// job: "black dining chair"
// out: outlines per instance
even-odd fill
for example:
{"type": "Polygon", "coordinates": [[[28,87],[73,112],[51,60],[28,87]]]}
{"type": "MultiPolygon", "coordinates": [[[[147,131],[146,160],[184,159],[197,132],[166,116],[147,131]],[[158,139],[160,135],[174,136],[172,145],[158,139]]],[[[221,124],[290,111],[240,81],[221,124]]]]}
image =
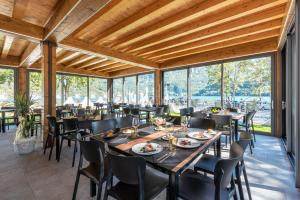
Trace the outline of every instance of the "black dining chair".
{"type": "Polygon", "coordinates": [[[128,107],[124,107],[123,110],[122,114],[123,116],[127,116],[130,115],[130,108],[128,107]]]}
{"type": "Polygon", "coordinates": [[[109,119],[107,120],[93,121],[92,124],[92,134],[98,134],[103,133],[108,131],[113,130],[117,127],[117,124],[115,119],[109,119]]]}
{"type": "Polygon", "coordinates": [[[249,111],[246,115],[243,122],[241,123],[239,123],[239,127],[242,127],[238,130],[243,131],[245,131],[252,134],[253,135],[251,143],[251,145],[254,149],[254,141],[256,141],[254,126],[253,119],[256,113],[256,112],[254,109],[253,111],[249,111]]]}
{"type": "Polygon", "coordinates": [[[164,190],[168,185],[168,178],[156,172],[149,168],[146,168],[146,162],[144,158],[139,156],[134,156],[126,157],[112,154],[108,154],[109,162],[109,173],[105,192],[104,199],[107,200],[108,196],[121,200],[132,200],[136,199],[141,200],[147,200],[152,199],[164,190]],[[111,184],[111,187],[108,187],[108,183],[112,183],[113,176],[119,180],[116,184],[111,184]]]}
{"type": "Polygon", "coordinates": [[[85,141],[79,140],[80,146],[80,156],[78,168],[76,178],[73,194],[72,200],[76,200],[76,197],[81,174],[82,175],[88,178],[94,183],[98,186],[97,199],[98,200],[102,199],[101,198],[102,190],[103,183],[107,180],[108,170],[108,162],[107,158],[105,154],[105,148],[104,144],[99,141],[93,140],[89,141],[85,141]],[[83,165],[83,160],[87,161],[88,163],[87,165],[83,165]]]}
{"type": "Polygon", "coordinates": [[[132,127],[132,125],[133,117],[131,116],[127,116],[125,117],[121,117],[116,119],[116,127],[121,129],[124,128],[128,128],[132,127]]]}
{"type": "Polygon", "coordinates": [[[56,122],[56,117],[48,115],[47,118],[49,126],[49,129],[44,148],[44,156],[45,154],[47,149],[50,144],[50,151],[48,160],[52,160],[51,159],[54,143],[56,138],[59,137],[59,128],[57,123],[56,122]]]}
{"type": "MultiPolygon", "coordinates": [[[[207,154],[204,154],[200,159],[194,166],[194,170],[197,171],[201,171],[205,173],[213,174],[216,166],[217,162],[223,158],[207,154]]],[[[243,156],[242,157],[236,168],[235,175],[235,182],[237,183],[239,190],[239,192],[241,199],[245,199],[244,198],[241,180],[241,174],[243,173],[247,190],[249,199],[251,200],[252,199],[251,195],[250,188],[246,171],[246,169],[244,161],[243,156]]],[[[241,134],[240,139],[236,143],[240,145],[243,150],[244,153],[251,141],[251,134],[244,132],[239,133],[241,134]]],[[[230,157],[232,157],[231,153],[230,152],[230,157]]]]}
{"type": "Polygon", "coordinates": [[[194,111],[194,108],[192,107],[188,107],[187,110],[187,115],[190,116],[191,116],[194,111]]]}
{"type": "Polygon", "coordinates": [[[221,115],[215,114],[217,115],[212,115],[212,119],[215,121],[216,125],[216,129],[220,131],[222,131],[222,135],[226,136],[225,137],[225,144],[227,148],[228,138],[229,136],[229,143],[231,144],[233,140],[233,134],[232,119],[232,115],[221,115]]]}
{"type": "Polygon", "coordinates": [[[114,113],[110,113],[106,114],[102,114],[101,116],[102,120],[115,119],[116,118],[116,114],[114,113]]]}
{"type": "Polygon", "coordinates": [[[37,135],[39,128],[40,130],[42,126],[41,122],[42,118],[42,110],[40,109],[33,109],[33,130],[35,131],[35,135],[37,135]]]}
{"type": "Polygon", "coordinates": [[[215,129],[215,127],[216,125],[214,120],[210,119],[197,118],[191,117],[189,120],[189,125],[188,123],[189,128],[193,128],[206,129],[215,129]]]}
{"type": "Polygon", "coordinates": [[[84,108],[81,108],[77,109],[77,116],[80,117],[84,117],[86,113],[86,110],[84,108]]]}
{"type": "Polygon", "coordinates": [[[237,195],[234,182],[233,175],[235,169],[239,162],[242,158],[243,154],[243,150],[241,146],[236,143],[232,143],[230,150],[230,158],[218,160],[213,171],[214,178],[213,179],[196,172],[192,170],[187,170],[179,177],[178,196],[186,200],[196,200],[200,199],[205,200],[228,200],[232,198],[237,199],[237,195]]]}
{"type": "Polygon", "coordinates": [[[138,118],[140,122],[140,112],[139,108],[134,107],[132,108],[131,109],[131,115],[134,117],[138,118]]]}
{"type": "Polygon", "coordinates": [[[180,116],[187,116],[188,112],[187,108],[184,108],[180,109],[180,116]]]}
{"type": "Polygon", "coordinates": [[[206,113],[202,111],[198,111],[191,113],[191,117],[200,118],[207,118],[207,113],[206,113]]]}
{"type": "Polygon", "coordinates": [[[86,136],[90,134],[88,133],[79,131],[78,124],[78,119],[76,118],[66,118],[64,119],[63,120],[63,133],[59,135],[61,135],[61,141],[60,145],[59,158],[58,160],[60,160],[63,143],[64,140],[72,141],[74,142],[74,146],[72,163],[72,167],[74,167],[75,160],[77,149],[77,143],[78,139],[81,139],[86,136]]]}
{"type": "Polygon", "coordinates": [[[163,117],[164,115],[164,107],[157,107],[155,113],[155,117],[163,117]]]}

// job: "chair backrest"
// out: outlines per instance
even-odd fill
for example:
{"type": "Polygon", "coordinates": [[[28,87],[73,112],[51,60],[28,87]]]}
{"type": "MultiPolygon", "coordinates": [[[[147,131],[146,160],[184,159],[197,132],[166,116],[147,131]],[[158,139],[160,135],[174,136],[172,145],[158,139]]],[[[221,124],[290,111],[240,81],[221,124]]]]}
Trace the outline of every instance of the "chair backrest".
{"type": "Polygon", "coordinates": [[[130,108],[129,107],[125,107],[123,108],[123,112],[125,115],[129,115],[130,113],[130,108]]]}
{"type": "Polygon", "coordinates": [[[139,115],[139,108],[137,108],[133,107],[132,109],[131,107],[131,114],[134,115],[139,115]]]}
{"type": "Polygon", "coordinates": [[[110,163],[110,170],[111,168],[113,174],[116,178],[122,182],[127,184],[136,185],[141,184],[144,178],[145,174],[146,166],[146,162],[144,158],[137,156],[132,156],[128,157],[110,154],[108,154],[108,156],[110,163]]]}
{"type": "Polygon", "coordinates": [[[47,118],[49,125],[49,130],[54,134],[58,133],[57,132],[57,128],[58,128],[56,121],[56,117],[48,115],[47,118]]]}
{"type": "Polygon", "coordinates": [[[132,127],[132,125],[133,117],[131,116],[128,116],[124,117],[116,118],[117,126],[117,128],[127,128],[132,127]]]}
{"type": "Polygon", "coordinates": [[[243,149],[245,151],[250,143],[252,139],[252,135],[249,133],[242,131],[241,130],[239,140],[237,142],[243,149]]]}
{"type": "Polygon", "coordinates": [[[187,113],[190,114],[192,114],[194,112],[194,108],[192,107],[188,107],[187,109],[187,113]]]}
{"type": "Polygon", "coordinates": [[[231,181],[234,170],[238,163],[242,158],[244,152],[241,146],[237,143],[233,143],[230,148],[230,158],[226,159],[222,159],[217,162],[214,172],[214,182],[216,187],[215,192],[215,199],[220,199],[221,193],[222,190],[226,190],[231,181]]]}
{"type": "Polygon", "coordinates": [[[114,119],[110,119],[106,120],[94,121],[92,123],[92,133],[95,134],[103,133],[114,129],[116,128],[116,120],[114,119]]]}
{"type": "Polygon", "coordinates": [[[187,108],[183,108],[181,109],[180,110],[180,116],[185,116],[189,113],[188,112],[187,108]]]}
{"type": "Polygon", "coordinates": [[[84,116],[85,114],[85,109],[84,108],[81,108],[77,109],[77,115],[80,116],[84,116]]]}
{"type": "Polygon", "coordinates": [[[238,108],[234,108],[230,107],[232,108],[227,108],[227,109],[229,112],[233,112],[237,113],[238,112],[238,108]]]}
{"type": "Polygon", "coordinates": [[[102,120],[115,119],[116,115],[115,113],[111,113],[107,114],[102,114],[102,120]]]}
{"type": "Polygon", "coordinates": [[[156,109],[155,116],[163,116],[164,114],[164,107],[157,107],[156,109]]]}
{"type": "Polygon", "coordinates": [[[74,131],[78,129],[78,119],[76,118],[66,118],[64,119],[63,120],[63,128],[64,132],[67,131],[74,131]]]}
{"type": "Polygon", "coordinates": [[[202,118],[206,118],[207,117],[207,113],[206,113],[202,111],[197,111],[192,113],[191,112],[191,117],[202,118]]]}
{"type": "Polygon", "coordinates": [[[212,119],[214,120],[216,124],[216,128],[220,128],[221,130],[224,126],[228,126],[229,128],[231,127],[232,119],[232,115],[222,115],[214,114],[216,115],[212,115],[212,119]]]}
{"type": "Polygon", "coordinates": [[[208,129],[215,129],[215,127],[216,125],[214,120],[210,119],[197,118],[191,117],[189,121],[189,127],[191,128],[208,129]]]}

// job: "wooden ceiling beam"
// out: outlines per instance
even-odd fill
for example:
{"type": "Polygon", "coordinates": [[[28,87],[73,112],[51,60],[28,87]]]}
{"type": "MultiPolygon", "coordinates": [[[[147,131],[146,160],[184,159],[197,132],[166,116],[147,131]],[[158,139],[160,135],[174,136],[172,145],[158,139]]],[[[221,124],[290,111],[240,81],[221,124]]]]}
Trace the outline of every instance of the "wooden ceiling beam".
{"type": "Polygon", "coordinates": [[[231,47],[224,48],[203,53],[196,54],[173,59],[163,62],[160,66],[161,69],[166,69],[178,67],[182,66],[212,62],[223,60],[236,58],[248,56],[252,55],[256,55],[264,53],[274,52],[277,48],[278,38],[272,38],[270,39],[262,40],[254,42],[244,44],[231,47]]]}
{"type": "Polygon", "coordinates": [[[157,63],[151,61],[127,54],[128,53],[123,53],[116,51],[113,50],[106,47],[96,46],[90,43],[85,42],[80,40],[72,39],[66,39],[59,44],[64,48],[71,50],[80,51],[83,53],[96,56],[99,57],[104,57],[110,60],[114,60],[117,62],[119,62],[133,65],[138,67],[150,69],[155,69],[159,67],[157,63]]]}
{"type": "Polygon", "coordinates": [[[0,57],[0,65],[3,66],[14,67],[18,67],[19,65],[19,57],[13,56],[9,56],[9,54],[6,58],[0,57]]]}
{"type": "Polygon", "coordinates": [[[21,57],[20,66],[22,66],[27,67],[31,65],[37,61],[41,58],[41,48],[39,44],[31,43],[29,43],[29,44],[23,53],[21,57]]]}
{"type": "Polygon", "coordinates": [[[79,56],[80,54],[80,52],[75,52],[69,51],[65,53],[60,56],[57,60],[57,64],[60,64],[70,60],[74,58],[75,57],[79,56]]]}
{"type": "Polygon", "coordinates": [[[160,31],[168,29],[168,28],[178,26],[178,25],[189,21],[198,17],[227,6],[237,1],[212,0],[208,1],[201,1],[203,2],[196,1],[195,5],[192,6],[187,9],[173,15],[165,19],[155,22],[155,23],[143,28],[143,29],[125,35],[118,39],[114,44],[115,47],[121,47],[123,46],[139,40],[152,35],[159,32],[160,31]]]}
{"type": "Polygon", "coordinates": [[[281,50],[283,47],[285,43],[288,31],[289,31],[290,26],[293,21],[293,19],[295,16],[295,8],[296,4],[295,0],[289,0],[286,6],[286,9],[283,21],[282,20],[282,25],[281,29],[280,34],[278,45],[278,49],[281,50]]]}
{"type": "Polygon", "coordinates": [[[211,37],[220,35],[225,34],[229,32],[238,30],[252,26],[257,26],[263,23],[270,23],[270,27],[271,25],[277,26],[278,20],[282,20],[283,14],[285,7],[284,5],[278,7],[261,12],[252,14],[223,24],[206,29],[202,30],[183,36],[179,37],[175,39],[164,42],[154,45],[148,47],[138,51],[132,51],[139,56],[143,55],[147,55],[151,53],[190,43],[205,39],[211,37]]]}
{"type": "Polygon", "coordinates": [[[78,56],[80,57],[73,59],[75,60],[72,60],[66,64],[68,67],[72,67],[80,64],[90,60],[94,58],[94,56],[86,55],[81,55],[83,56],[78,56]]]}
{"type": "Polygon", "coordinates": [[[137,50],[142,49],[155,44],[174,39],[181,36],[201,30],[222,24],[254,13],[260,12],[264,10],[285,4],[287,0],[276,0],[278,1],[270,0],[261,0],[259,1],[248,1],[242,4],[242,7],[241,3],[235,6],[228,9],[223,10],[218,13],[215,12],[197,19],[189,22],[178,27],[173,28],[165,31],[159,34],[154,35],[140,41],[138,41],[126,47],[126,51],[129,52],[132,50],[137,50]]]}
{"type": "Polygon", "coordinates": [[[112,0],[66,0],[61,2],[52,16],[49,20],[45,27],[45,35],[44,39],[54,41],[58,43],[60,42],[69,36],[77,29],[103,8],[103,7],[112,0]]]}
{"type": "Polygon", "coordinates": [[[93,42],[101,43],[107,39],[107,37],[119,32],[123,31],[127,26],[134,26],[134,23],[141,20],[145,17],[157,10],[162,8],[175,1],[173,0],[158,0],[160,1],[155,1],[150,5],[149,5],[144,8],[133,14],[129,17],[113,26],[107,29],[101,33],[96,36],[92,41],[93,42]]]}
{"type": "Polygon", "coordinates": [[[96,69],[103,68],[101,67],[109,66],[113,64],[114,64],[118,63],[110,60],[106,60],[106,61],[100,63],[93,66],[91,66],[87,68],[86,69],[86,70],[93,71],[96,69]]]}
{"type": "Polygon", "coordinates": [[[214,50],[237,45],[251,42],[256,41],[263,40],[269,38],[277,38],[279,35],[280,28],[272,30],[271,30],[263,32],[256,34],[246,35],[246,36],[229,40],[222,41],[218,43],[212,44],[205,46],[200,47],[193,49],[187,50],[185,51],[159,57],[157,60],[160,62],[171,59],[175,58],[182,57],[189,55],[201,53],[214,50]]]}
{"type": "Polygon", "coordinates": [[[6,58],[11,48],[12,44],[14,40],[14,37],[7,35],[6,35],[4,39],[4,42],[1,54],[1,58],[6,58]]]}
{"type": "Polygon", "coordinates": [[[44,31],[43,27],[38,26],[21,20],[13,18],[0,14],[0,31],[16,36],[22,38],[26,39],[33,42],[38,42],[43,39],[43,35],[44,31]]]}
{"type": "Polygon", "coordinates": [[[151,72],[152,70],[141,68],[136,67],[132,67],[130,68],[126,69],[113,72],[109,73],[108,72],[109,76],[110,77],[112,78],[119,77],[133,75],[142,73],[151,72]]]}
{"type": "Polygon", "coordinates": [[[280,29],[282,21],[281,19],[277,19],[275,20],[270,22],[266,22],[261,24],[256,25],[233,31],[218,35],[213,37],[209,37],[201,40],[185,44],[177,46],[152,53],[146,55],[146,58],[151,59],[156,58],[163,57],[170,54],[175,54],[179,52],[183,52],[189,50],[197,48],[204,46],[208,46],[214,44],[226,41],[243,37],[250,35],[258,34],[259,33],[276,29],[280,29]]]}

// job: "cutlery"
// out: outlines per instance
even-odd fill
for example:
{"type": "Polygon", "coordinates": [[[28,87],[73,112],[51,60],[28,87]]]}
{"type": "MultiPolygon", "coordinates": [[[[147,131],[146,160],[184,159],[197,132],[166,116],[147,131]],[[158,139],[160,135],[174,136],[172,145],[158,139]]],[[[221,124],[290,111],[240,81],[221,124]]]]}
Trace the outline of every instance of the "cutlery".
{"type": "Polygon", "coordinates": [[[163,155],[156,160],[159,162],[163,159],[169,155],[169,153],[167,153],[163,155]]]}

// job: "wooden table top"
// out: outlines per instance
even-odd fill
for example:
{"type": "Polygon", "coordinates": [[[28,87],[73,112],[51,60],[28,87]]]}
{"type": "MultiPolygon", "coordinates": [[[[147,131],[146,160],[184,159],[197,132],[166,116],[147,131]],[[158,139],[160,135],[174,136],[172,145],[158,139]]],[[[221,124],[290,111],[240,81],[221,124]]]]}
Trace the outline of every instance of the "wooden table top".
{"type": "MultiPolygon", "coordinates": [[[[142,156],[134,153],[131,149],[135,144],[147,142],[152,142],[160,144],[164,147],[163,151],[157,154],[149,156],[143,156],[147,163],[168,173],[179,173],[182,171],[202,153],[212,144],[219,139],[222,133],[217,131],[217,134],[212,136],[212,138],[203,142],[200,147],[195,148],[191,149],[187,149],[176,147],[174,152],[171,157],[163,161],[159,162],[159,158],[166,154],[170,152],[168,148],[168,142],[160,138],[168,133],[164,131],[155,131],[153,126],[149,127],[143,128],[138,130],[140,136],[136,139],[132,139],[125,134],[121,133],[116,137],[110,140],[104,140],[101,135],[92,136],[92,138],[96,140],[105,141],[111,149],[120,153],[124,155],[135,156],[142,156]]],[[[173,134],[176,137],[185,137],[187,133],[181,132],[177,132],[173,134]]],[[[191,129],[188,131],[195,131],[195,129],[191,129]]],[[[196,129],[196,131],[202,131],[204,130],[196,129]]]]}
{"type": "Polygon", "coordinates": [[[232,112],[228,112],[222,111],[218,113],[215,114],[218,115],[231,115],[233,120],[239,120],[243,118],[246,114],[247,113],[242,113],[232,112]]]}

